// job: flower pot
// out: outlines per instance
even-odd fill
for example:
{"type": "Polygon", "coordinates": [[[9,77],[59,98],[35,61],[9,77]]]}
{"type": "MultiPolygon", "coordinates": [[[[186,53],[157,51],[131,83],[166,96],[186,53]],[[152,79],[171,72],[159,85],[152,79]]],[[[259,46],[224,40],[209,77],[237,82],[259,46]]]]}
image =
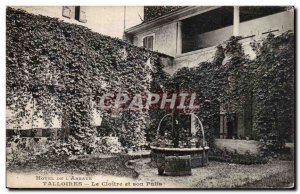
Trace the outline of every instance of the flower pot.
{"type": "Polygon", "coordinates": [[[165,147],[169,148],[173,148],[174,146],[174,144],[172,143],[170,143],[165,145],[167,146],[165,147]]]}
{"type": "Polygon", "coordinates": [[[161,142],[160,147],[166,147],[166,143],[162,143],[161,142]]]}

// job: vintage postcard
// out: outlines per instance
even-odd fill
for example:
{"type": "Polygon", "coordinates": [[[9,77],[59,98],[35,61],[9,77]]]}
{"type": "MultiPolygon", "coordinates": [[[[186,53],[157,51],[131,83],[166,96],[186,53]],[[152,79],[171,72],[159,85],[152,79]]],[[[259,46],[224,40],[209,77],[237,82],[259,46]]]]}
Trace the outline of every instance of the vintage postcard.
{"type": "Polygon", "coordinates": [[[6,183],[8,188],[51,188],[69,189],[77,188],[100,189],[251,189],[295,189],[295,183],[295,43],[295,6],[102,6],[7,6],[6,12],[6,183]]]}

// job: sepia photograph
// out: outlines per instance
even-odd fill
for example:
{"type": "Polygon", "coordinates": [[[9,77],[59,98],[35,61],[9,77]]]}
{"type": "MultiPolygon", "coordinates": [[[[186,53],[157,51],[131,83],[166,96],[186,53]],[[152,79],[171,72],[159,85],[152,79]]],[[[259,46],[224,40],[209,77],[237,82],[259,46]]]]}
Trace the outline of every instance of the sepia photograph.
{"type": "Polygon", "coordinates": [[[241,5],[223,6],[186,6],[166,5],[120,6],[28,6],[6,5],[5,39],[6,43],[5,85],[6,95],[5,115],[6,133],[6,187],[10,189],[207,189],[253,189],[295,190],[296,172],[295,161],[296,123],[295,13],[297,9],[294,5],[280,6],[245,6],[241,5]]]}

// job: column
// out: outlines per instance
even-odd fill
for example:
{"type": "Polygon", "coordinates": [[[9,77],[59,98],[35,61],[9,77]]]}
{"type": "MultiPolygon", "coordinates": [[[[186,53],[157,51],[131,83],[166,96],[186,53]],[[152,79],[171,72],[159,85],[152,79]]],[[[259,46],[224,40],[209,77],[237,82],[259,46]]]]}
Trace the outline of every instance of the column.
{"type": "Polygon", "coordinates": [[[182,53],[182,23],[183,22],[179,21],[177,23],[177,41],[176,50],[176,54],[178,55],[182,53]]]}
{"type": "Polygon", "coordinates": [[[233,22],[233,36],[239,36],[239,29],[240,19],[239,6],[234,6],[233,22]]]}
{"type": "Polygon", "coordinates": [[[192,134],[196,134],[197,133],[196,122],[198,122],[193,114],[191,116],[191,132],[192,134]]]}

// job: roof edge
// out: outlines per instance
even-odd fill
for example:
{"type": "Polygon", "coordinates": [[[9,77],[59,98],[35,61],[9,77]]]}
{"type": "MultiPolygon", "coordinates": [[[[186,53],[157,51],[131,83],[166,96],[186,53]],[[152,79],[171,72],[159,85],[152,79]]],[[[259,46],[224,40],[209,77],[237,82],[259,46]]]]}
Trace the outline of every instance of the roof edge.
{"type": "Polygon", "coordinates": [[[222,6],[185,6],[185,7],[169,13],[160,17],[154,19],[137,25],[129,28],[125,30],[125,33],[131,34],[132,33],[136,33],[144,30],[147,29],[169,22],[175,21],[187,18],[197,14],[202,13],[221,7],[222,6]],[[186,16],[189,15],[188,17],[186,16]]]}

